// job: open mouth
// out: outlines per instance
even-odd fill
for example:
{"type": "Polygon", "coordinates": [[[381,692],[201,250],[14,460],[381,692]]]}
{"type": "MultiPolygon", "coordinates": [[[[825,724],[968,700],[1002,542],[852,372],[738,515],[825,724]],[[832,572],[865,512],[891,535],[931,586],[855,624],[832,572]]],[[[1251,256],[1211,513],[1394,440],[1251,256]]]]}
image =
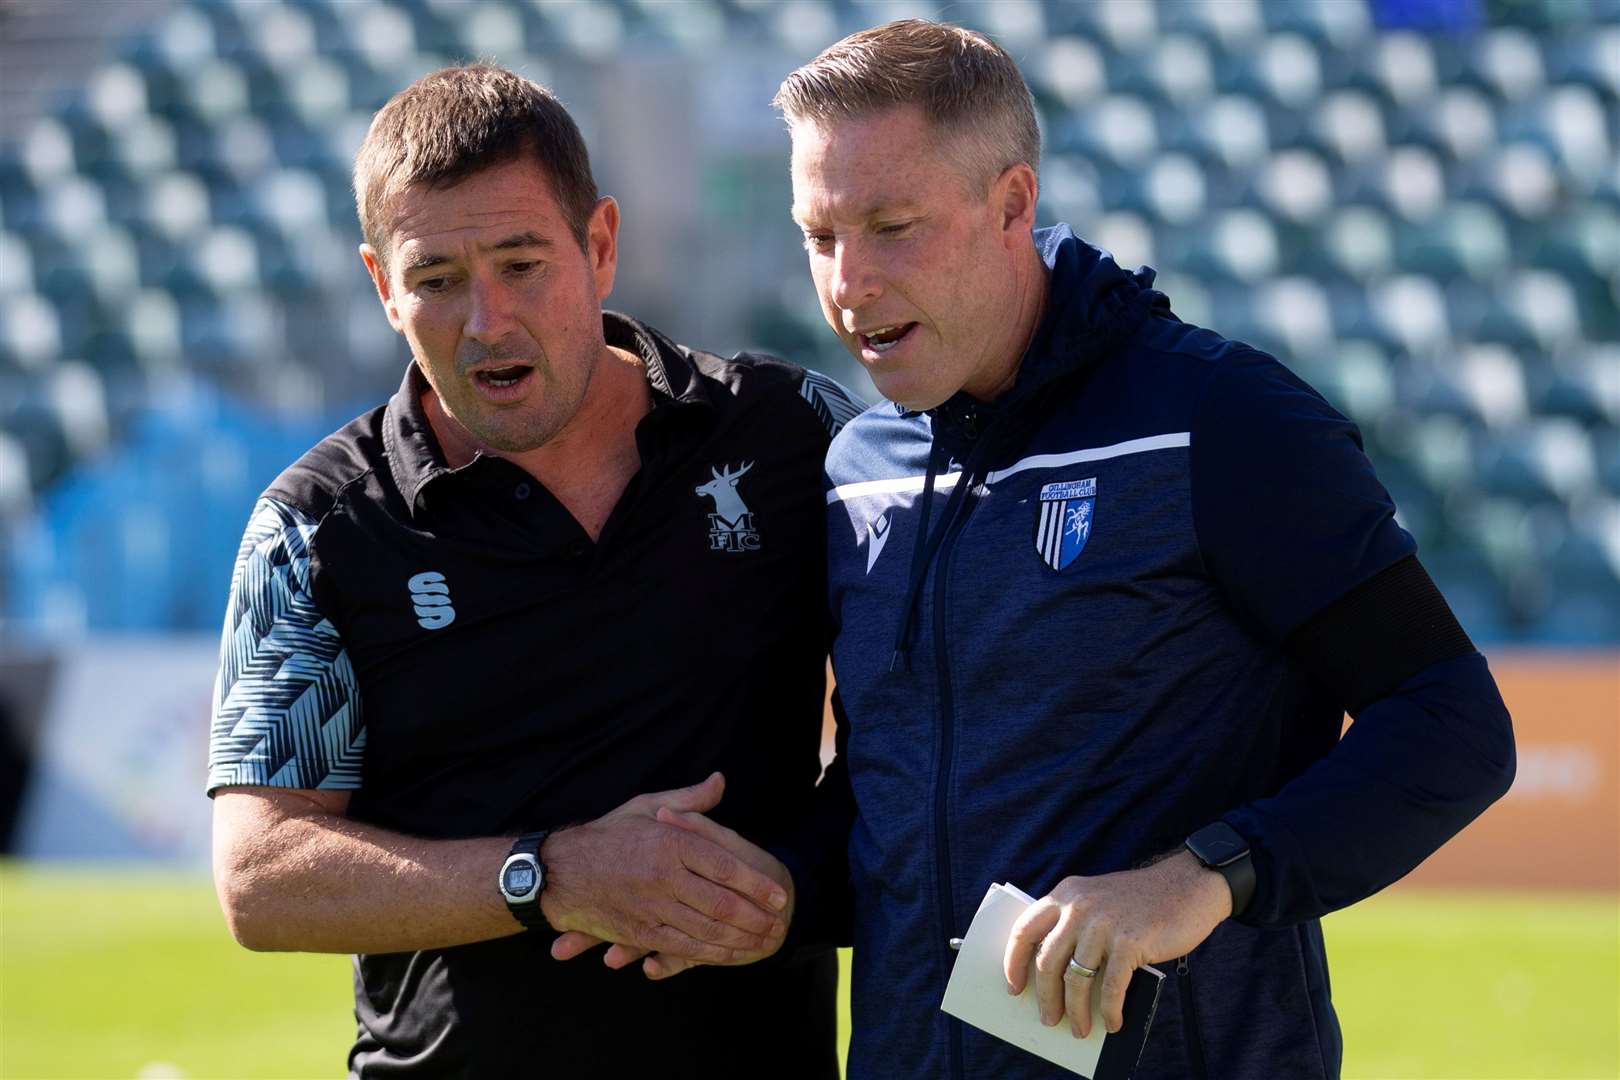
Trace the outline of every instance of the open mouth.
{"type": "Polygon", "coordinates": [[[857,335],[861,345],[875,353],[881,355],[891,350],[908,337],[917,324],[912,322],[878,328],[870,333],[857,335]]]}
{"type": "Polygon", "coordinates": [[[528,384],[535,376],[535,369],[527,363],[479,370],[474,372],[472,381],[484,399],[493,404],[509,404],[523,401],[529,392],[528,384]]]}
{"type": "Polygon", "coordinates": [[[482,370],[476,373],[476,378],[482,383],[493,388],[502,389],[517,385],[521,380],[531,372],[531,368],[519,365],[500,368],[482,370]]]}

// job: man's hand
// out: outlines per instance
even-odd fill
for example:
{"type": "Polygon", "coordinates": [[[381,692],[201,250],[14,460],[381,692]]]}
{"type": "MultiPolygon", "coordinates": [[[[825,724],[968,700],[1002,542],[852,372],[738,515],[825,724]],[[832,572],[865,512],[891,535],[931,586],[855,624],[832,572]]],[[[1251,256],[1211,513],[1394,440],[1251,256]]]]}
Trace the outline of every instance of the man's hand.
{"type": "MultiPolygon", "coordinates": [[[[697,830],[658,816],[658,811],[700,812],[717,806],[723,792],[724,778],[718,772],[694,787],[637,796],[597,820],[550,834],[541,853],[548,879],[541,895],[542,911],[553,927],[682,959],[720,964],[745,963],[776,951],[785,935],[791,900],[788,890],[730,847],[697,830]]],[[[565,933],[553,947],[553,955],[563,960],[583,950],[578,935],[565,933]]]]}
{"type": "MultiPolygon", "coordinates": [[[[784,926],[791,923],[794,906],[794,885],[791,875],[781,862],[734,831],[719,825],[697,811],[673,809],[667,804],[656,811],[656,821],[686,830],[728,851],[754,869],[767,875],[781,886],[788,900],[781,913],[784,926]]],[[[655,951],[622,943],[614,943],[604,955],[604,964],[616,970],[640,959],[647,978],[655,980],[667,978],[695,966],[699,960],[663,951],[655,951]]],[[[570,959],[603,942],[601,938],[577,932],[562,934],[553,946],[552,955],[558,959],[570,959]]],[[[734,964],[751,963],[774,953],[781,946],[781,938],[776,938],[765,948],[726,963],[734,964]]]]}
{"type": "Polygon", "coordinates": [[[1075,1036],[1090,1035],[1093,991],[1108,1032],[1117,1032],[1123,1024],[1123,999],[1135,968],[1182,957],[1198,946],[1231,911],[1231,892],[1222,875],[1202,865],[1190,852],[1183,851],[1148,868],[1091,877],[1069,876],[1023,913],[1013,927],[1004,956],[1004,971],[1011,994],[1023,992],[1032,954],[1035,961],[1036,995],[1042,1022],[1051,1027],[1067,1013],[1075,1036]],[[1069,966],[1070,958],[1099,974],[1087,978],[1069,966]]]}

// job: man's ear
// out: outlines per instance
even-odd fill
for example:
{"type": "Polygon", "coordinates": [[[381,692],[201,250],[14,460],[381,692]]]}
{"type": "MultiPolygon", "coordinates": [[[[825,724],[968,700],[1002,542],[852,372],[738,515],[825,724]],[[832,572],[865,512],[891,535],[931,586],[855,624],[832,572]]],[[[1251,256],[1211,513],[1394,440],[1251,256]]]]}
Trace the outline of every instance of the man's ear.
{"type": "Polygon", "coordinates": [[[370,244],[362,244],[359,248],[360,255],[372,279],[380,301],[390,324],[396,332],[403,334],[404,330],[393,295],[392,288],[387,269],[381,258],[370,244]]]}
{"type": "Polygon", "coordinates": [[[1020,162],[1008,167],[996,180],[992,186],[992,203],[1000,215],[1000,223],[1005,238],[1012,243],[1027,239],[1034,227],[1038,198],[1038,179],[1035,172],[1027,163],[1020,162]]]}
{"type": "Polygon", "coordinates": [[[586,252],[595,282],[598,301],[604,300],[611,294],[616,276],[617,251],[616,246],[620,218],[616,200],[608,195],[598,200],[587,223],[586,252]]]}

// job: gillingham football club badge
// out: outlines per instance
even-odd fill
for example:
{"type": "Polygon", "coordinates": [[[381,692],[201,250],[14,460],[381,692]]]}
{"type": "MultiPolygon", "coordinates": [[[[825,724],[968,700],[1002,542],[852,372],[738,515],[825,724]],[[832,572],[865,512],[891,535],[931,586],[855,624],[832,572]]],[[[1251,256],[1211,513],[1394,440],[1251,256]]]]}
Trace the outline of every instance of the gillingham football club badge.
{"type": "Polygon", "coordinates": [[[1096,477],[1081,480],[1047,484],[1041,488],[1034,540],[1037,551],[1044,562],[1054,570],[1061,571],[1070,565],[1085,548],[1092,529],[1096,492],[1096,477]]]}

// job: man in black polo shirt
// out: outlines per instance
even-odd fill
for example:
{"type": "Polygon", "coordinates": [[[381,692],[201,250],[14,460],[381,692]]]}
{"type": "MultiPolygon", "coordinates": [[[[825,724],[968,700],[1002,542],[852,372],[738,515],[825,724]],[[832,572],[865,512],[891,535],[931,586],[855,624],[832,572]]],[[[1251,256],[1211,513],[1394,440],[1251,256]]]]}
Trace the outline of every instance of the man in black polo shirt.
{"type": "Polygon", "coordinates": [[[497,68],[475,66],[435,72],[396,96],[376,117],[355,164],[364,258],[390,321],[415,356],[395,397],[318,444],[263,493],[240,548],[224,630],[210,754],[217,887],[234,935],[249,948],[356,952],[354,1075],[608,1075],[651,1064],[664,1076],[751,1074],[834,1076],[832,952],[791,950],[750,968],[711,967],[668,983],[598,964],[557,964],[547,950],[568,929],[660,957],[736,965],[777,951],[792,915],[792,880],[777,860],[735,834],[696,834],[658,820],[659,809],[704,811],[761,844],[786,834],[803,815],[816,781],[823,681],[824,540],[820,469],[830,434],[857,409],[833,382],[765,357],[724,359],[678,346],[644,325],[600,309],[615,280],[617,204],[596,194],[583,142],[567,113],[545,89],[497,68]]]}

